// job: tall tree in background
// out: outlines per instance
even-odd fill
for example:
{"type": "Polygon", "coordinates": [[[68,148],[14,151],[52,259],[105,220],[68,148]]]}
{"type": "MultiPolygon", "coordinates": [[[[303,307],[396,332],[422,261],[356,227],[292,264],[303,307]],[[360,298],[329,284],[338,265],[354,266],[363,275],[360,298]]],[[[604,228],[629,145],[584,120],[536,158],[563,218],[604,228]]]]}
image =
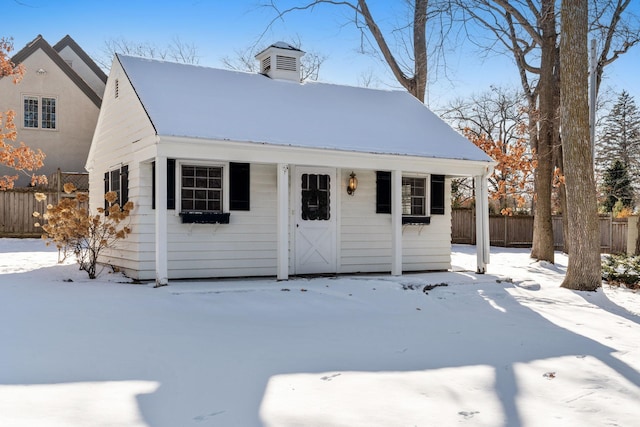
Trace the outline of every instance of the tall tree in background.
{"type": "Polygon", "coordinates": [[[367,40],[370,35],[373,39],[373,43],[387,64],[397,81],[411,94],[424,103],[427,84],[427,41],[426,28],[428,13],[429,0],[411,0],[406,3],[411,10],[409,22],[401,24],[392,34],[385,35],[378,24],[378,20],[373,15],[366,0],[348,1],[319,0],[303,2],[298,6],[294,6],[283,10],[279,9],[275,0],[271,0],[266,5],[274,9],[277,15],[272,24],[278,19],[282,19],[288,14],[296,11],[311,10],[320,5],[331,5],[349,8],[354,14],[354,25],[363,31],[363,38],[367,40]],[[410,41],[401,36],[402,43],[393,50],[388,40],[406,32],[411,34],[410,41]]]}
{"type": "Polygon", "coordinates": [[[561,110],[560,118],[562,133],[565,181],[567,190],[567,213],[569,224],[569,237],[572,243],[569,248],[567,273],[561,287],[577,290],[594,291],[601,285],[601,271],[599,229],[591,151],[589,124],[588,78],[588,50],[587,46],[588,28],[588,0],[562,0],[561,12],[560,72],[562,77],[560,86],[561,110]]]}
{"type": "MultiPolygon", "coordinates": [[[[28,175],[31,171],[31,181],[32,185],[43,183],[47,181],[45,176],[37,176],[32,172],[42,167],[45,156],[41,150],[34,151],[21,142],[17,145],[11,144],[17,140],[17,136],[16,127],[14,123],[15,112],[11,110],[4,112],[0,112],[0,165],[5,166],[17,172],[21,172],[28,175]]],[[[0,38],[0,78],[12,78],[15,85],[21,80],[25,70],[23,66],[14,64],[8,55],[13,49],[12,39],[0,38]]],[[[18,175],[4,175],[0,177],[0,190],[5,190],[13,188],[14,182],[18,179],[18,175]]]]}
{"type": "Polygon", "coordinates": [[[596,157],[596,163],[599,167],[600,172],[610,169],[616,161],[621,161],[631,178],[636,184],[634,191],[640,195],[640,113],[633,99],[626,91],[622,91],[609,113],[603,118],[603,126],[597,146],[596,157]]]}
{"type": "Polygon", "coordinates": [[[524,2],[504,0],[454,0],[458,17],[465,24],[463,28],[474,24],[487,31],[490,35],[487,49],[500,50],[513,54],[527,106],[530,147],[536,152],[537,164],[534,177],[536,197],[534,205],[534,231],[531,258],[554,262],[554,244],[552,224],[552,213],[551,194],[553,186],[554,167],[558,164],[554,157],[560,144],[558,129],[559,82],[557,44],[557,16],[555,8],[555,0],[535,0],[524,2]]]}
{"type": "MultiPolygon", "coordinates": [[[[538,168],[536,172],[536,193],[535,216],[536,220],[531,257],[553,261],[553,238],[551,226],[551,204],[552,178],[556,169],[563,166],[558,117],[560,79],[558,49],[559,41],[556,29],[560,27],[554,0],[453,0],[457,7],[455,16],[460,18],[466,29],[468,25],[475,24],[489,33],[491,39],[483,46],[486,50],[508,52],[513,55],[524,92],[529,102],[531,147],[538,149],[538,168]]],[[[640,21],[628,9],[631,0],[590,0],[592,14],[589,19],[589,34],[597,40],[598,46],[596,73],[597,77],[596,93],[599,89],[605,66],[609,65],[640,41],[640,21]]],[[[566,213],[564,187],[560,186],[562,211],[566,213]]],[[[470,41],[479,45],[481,39],[474,31],[470,41]]]]}
{"type": "Polygon", "coordinates": [[[102,56],[94,60],[104,69],[108,70],[116,53],[136,56],[153,59],[168,60],[176,62],[195,65],[199,63],[199,57],[197,47],[193,44],[186,43],[176,36],[167,46],[163,47],[147,42],[138,42],[129,40],[122,38],[114,38],[105,41],[102,51],[102,56]]]}
{"type": "Polygon", "coordinates": [[[601,188],[604,198],[602,204],[605,212],[611,213],[617,205],[621,208],[633,208],[634,195],[630,177],[629,178],[628,170],[622,161],[616,160],[606,169],[603,175],[603,180],[601,188]]]}

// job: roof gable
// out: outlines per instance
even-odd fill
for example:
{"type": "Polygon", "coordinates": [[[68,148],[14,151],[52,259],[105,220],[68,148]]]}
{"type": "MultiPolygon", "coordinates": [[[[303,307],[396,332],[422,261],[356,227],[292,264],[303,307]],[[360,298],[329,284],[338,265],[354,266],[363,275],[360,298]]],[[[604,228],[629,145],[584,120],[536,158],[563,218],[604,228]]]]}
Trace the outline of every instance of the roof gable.
{"type": "Polygon", "coordinates": [[[51,59],[88,98],[100,109],[101,99],[81,77],[70,67],[58,53],[58,52],[51,47],[41,35],[38,35],[35,39],[14,55],[11,60],[16,64],[20,64],[35,52],[40,49],[51,59]]]}
{"type": "Polygon", "coordinates": [[[118,55],[119,60],[158,134],[162,136],[177,136],[359,152],[492,162],[490,157],[453,129],[407,92],[370,89],[314,82],[298,83],[271,79],[262,75],[118,55]]]}
{"type": "Polygon", "coordinates": [[[104,84],[107,80],[107,76],[104,72],[74,40],[69,36],[71,35],[67,35],[52,47],[56,52],[60,52],[66,47],[68,47],[74,51],[82,60],[95,74],[104,84]]]}

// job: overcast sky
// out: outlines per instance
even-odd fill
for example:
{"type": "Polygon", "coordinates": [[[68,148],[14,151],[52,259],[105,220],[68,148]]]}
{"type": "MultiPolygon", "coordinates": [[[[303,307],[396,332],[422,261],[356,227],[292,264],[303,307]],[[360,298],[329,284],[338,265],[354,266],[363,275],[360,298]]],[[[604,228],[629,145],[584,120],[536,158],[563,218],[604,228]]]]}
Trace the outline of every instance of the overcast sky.
{"type": "MultiPolygon", "coordinates": [[[[339,84],[362,85],[364,75],[374,76],[374,86],[385,88],[398,86],[385,65],[371,55],[360,54],[361,34],[350,21],[353,15],[348,8],[324,5],[313,10],[293,13],[269,26],[276,16],[276,12],[270,8],[259,7],[260,0],[193,0],[189,1],[125,0],[98,1],[46,0],[2,0],[3,22],[0,37],[14,37],[16,52],[41,33],[52,46],[68,33],[93,58],[104,56],[105,41],[112,39],[124,39],[137,42],[148,42],[162,48],[177,37],[184,43],[196,46],[201,66],[223,67],[221,60],[224,56],[233,57],[235,51],[245,49],[257,43],[262,46],[281,40],[301,40],[303,50],[317,52],[327,57],[320,71],[320,80],[339,84]]],[[[447,74],[440,71],[436,74],[432,65],[427,104],[437,110],[455,97],[464,97],[489,90],[491,85],[519,88],[517,70],[510,56],[495,54],[485,55],[463,38],[458,46],[450,47],[447,53],[447,74]]],[[[625,89],[640,103],[640,79],[637,71],[640,66],[640,45],[607,68],[604,85],[619,91],[625,89]]],[[[397,27],[406,15],[405,1],[370,0],[370,8],[384,30],[397,27]]],[[[293,1],[277,1],[284,8],[293,1]]],[[[634,0],[636,9],[640,9],[639,2],[634,0]]]]}

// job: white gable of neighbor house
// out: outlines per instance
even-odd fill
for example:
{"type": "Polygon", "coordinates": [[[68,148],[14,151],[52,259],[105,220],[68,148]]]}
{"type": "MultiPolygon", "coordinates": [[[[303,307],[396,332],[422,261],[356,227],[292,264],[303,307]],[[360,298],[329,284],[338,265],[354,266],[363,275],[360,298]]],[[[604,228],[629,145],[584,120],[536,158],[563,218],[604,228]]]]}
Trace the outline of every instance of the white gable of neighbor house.
{"type": "Polygon", "coordinates": [[[65,46],[62,50],[57,53],[70,65],[72,69],[78,73],[82,78],[100,98],[102,98],[106,82],[101,79],[70,46],[65,46]]]}
{"type": "Polygon", "coordinates": [[[454,130],[421,103],[405,91],[391,91],[361,88],[314,82],[301,83],[271,79],[263,75],[201,67],[119,55],[118,58],[156,130],[158,135],[246,142],[308,148],[315,148],[370,153],[406,155],[433,158],[470,160],[492,163],[490,157],[454,130]]]}

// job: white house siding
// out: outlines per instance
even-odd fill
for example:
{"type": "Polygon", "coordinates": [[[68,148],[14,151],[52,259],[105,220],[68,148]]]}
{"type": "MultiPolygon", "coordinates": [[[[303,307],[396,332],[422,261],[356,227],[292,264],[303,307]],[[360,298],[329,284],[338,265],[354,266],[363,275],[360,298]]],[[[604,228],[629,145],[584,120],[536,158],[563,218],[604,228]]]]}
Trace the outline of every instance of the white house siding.
{"type": "MultiPolygon", "coordinates": [[[[182,224],[175,210],[168,211],[169,279],[190,278],[254,276],[273,276],[276,272],[276,203],[275,199],[276,165],[251,164],[251,211],[231,211],[230,224],[182,224]]],[[[352,170],[342,169],[340,173],[339,202],[340,213],[339,226],[338,273],[387,272],[391,269],[391,214],[375,214],[376,186],[376,171],[354,170],[359,180],[358,188],[354,196],[346,196],[345,183],[352,170]]],[[[136,215],[132,224],[133,233],[121,247],[109,253],[102,261],[117,265],[130,277],[141,280],[152,280],[155,276],[155,211],[151,209],[151,163],[143,163],[141,169],[129,166],[130,199],[136,202],[136,215]]],[[[450,214],[431,216],[431,224],[422,226],[407,225],[403,227],[403,271],[441,270],[450,268],[450,214]]],[[[450,190],[450,181],[447,180],[446,192],[450,190]]],[[[292,257],[289,265],[294,265],[295,261],[292,257]]]]}
{"type": "MultiPolygon", "coordinates": [[[[404,272],[414,271],[437,270],[446,270],[451,268],[451,206],[450,197],[445,197],[445,215],[430,215],[430,224],[424,225],[404,225],[402,234],[403,246],[402,267],[404,272]]],[[[445,179],[445,195],[449,195],[451,190],[451,179],[445,179]]]]}
{"type": "Polygon", "coordinates": [[[125,164],[129,166],[129,198],[135,205],[131,226],[133,233],[114,250],[106,251],[100,261],[107,264],[117,265],[127,272],[139,269],[141,258],[137,251],[140,244],[144,243],[147,236],[140,232],[150,220],[146,215],[136,215],[151,207],[150,189],[151,185],[151,163],[146,163],[139,167],[135,153],[155,142],[155,133],[144,110],[137,100],[136,95],[118,64],[114,62],[105,92],[87,167],[90,172],[90,207],[94,213],[98,207],[104,207],[104,173],[125,164]],[[115,82],[118,78],[118,97],[115,98],[115,82]],[[100,140],[99,144],[94,142],[100,140]]]}
{"type": "MultiPolygon", "coordinates": [[[[340,248],[339,273],[372,272],[388,272],[391,268],[391,214],[376,214],[376,171],[354,170],[359,181],[357,190],[353,196],[343,195],[341,201],[340,248]]],[[[450,268],[451,217],[450,212],[450,200],[445,198],[445,215],[432,215],[430,225],[404,225],[402,230],[403,252],[403,271],[445,270],[450,268]]],[[[346,183],[352,170],[342,169],[341,182],[346,183]]],[[[445,194],[450,194],[450,180],[446,180],[445,194]]]]}
{"type": "MultiPolygon", "coordinates": [[[[358,180],[358,186],[356,192],[351,196],[347,195],[345,186],[340,190],[345,193],[341,196],[340,211],[340,229],[339,272],[344,273],[367,272],[388,272],[391,268],[391,214],[376,214],[376,171],[360,170],[354,170],[358,180]]],[[[342,169],[340,182],[346,183],[352,170],[342,169]]]]}
{"type": "MultiPolygon", "coordinates": [[[[276,274],[276,203],[275,199],[276,173],[276,165],[251,164],[251,202],[250,211],[231,211],[230,224],[182,224],[181,219],[174,210],[168,210],[168,267],[170,279],[189,278],[254,276],[272,276],[276,274]]],[[[132,193],[145,193],[137,197],[140,201],[130,242],[136,241],[138,254],[126,254],[136,258],[129,262],[125,259],[118,260],[119,265],[123,265],[126,274],[143,281],[155,278],[155,212],[151,208],[151,168],[150,163],[143,171],[137,191],[130,187],[130,198],[134,197],[132,193]]]]}

